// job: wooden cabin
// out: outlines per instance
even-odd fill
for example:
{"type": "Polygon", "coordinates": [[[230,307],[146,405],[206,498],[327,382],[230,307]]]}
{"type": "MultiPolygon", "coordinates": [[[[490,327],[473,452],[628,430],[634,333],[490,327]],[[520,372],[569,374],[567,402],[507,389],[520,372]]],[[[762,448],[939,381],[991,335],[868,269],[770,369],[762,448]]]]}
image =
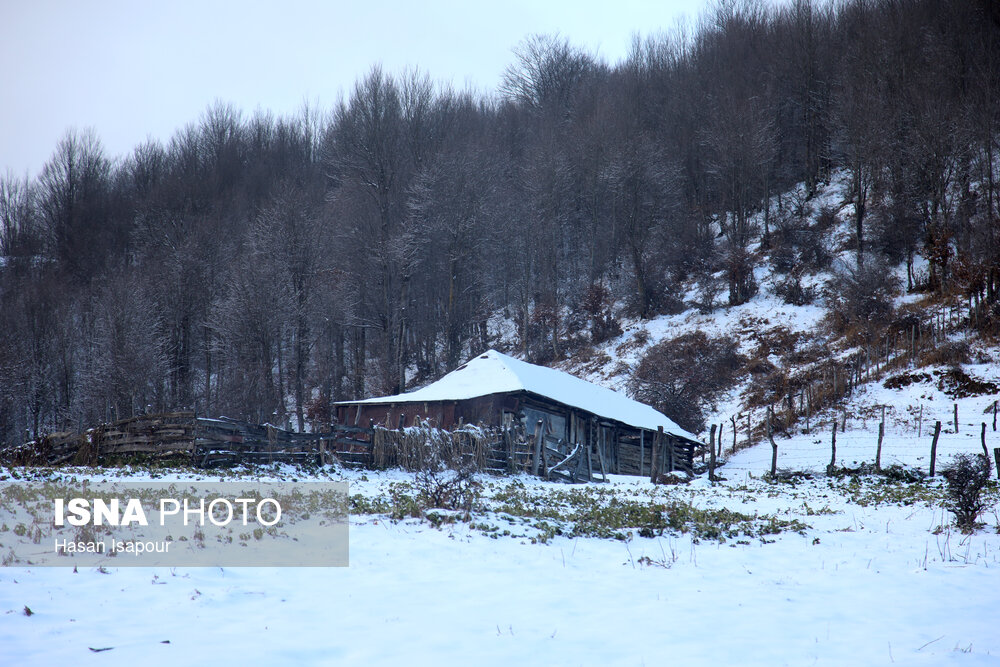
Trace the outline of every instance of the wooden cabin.
{"type": "Polygon", "coordinates": [[[474,358],[430,385],[405,394],[336,403],[337,423],[353,426],[381,425],[391,429],[403,428],[425,420],[446,430],[462,424],[480,424],[498,428],[523,427],[528,436],[540,432],[550,456],[569,455],[580,444],[584,451],[594,452],[595,470],[598,462],[609,473],[649,476],[654,458],[654,442],[661,445],[658,463],[657,470],[692,469],[695,448],[702,446],[696,437],[653,408],[612,390],[599,386],[558,370],[527,363],[496,351],[491,350],[474,358]]]}

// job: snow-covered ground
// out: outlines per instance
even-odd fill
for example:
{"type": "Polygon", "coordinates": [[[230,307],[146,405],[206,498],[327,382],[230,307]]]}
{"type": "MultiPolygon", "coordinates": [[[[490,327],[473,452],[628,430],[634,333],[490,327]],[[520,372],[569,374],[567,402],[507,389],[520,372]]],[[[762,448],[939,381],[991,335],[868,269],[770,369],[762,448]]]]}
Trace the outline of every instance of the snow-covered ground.
{"type": "MultiPolygon", "coordinates": [[[[838,465],[856,467],[861,463],[875,463],[878,441],[878,427],[884,405],[886,422],[881,461],[883,466],[900,464],[914,466],[928,473],[935,421],[942,424],[936,451],[937,471],[957,453],[982,453],[982,424],[986,424],[986,445],[991,457],[994,448],[1000,447],[1000,431],[994,431],[992,405],[998,399],[996,394],[957,398],[950,397],[940,386],[941,378],[950,369],[931,366],[906,372],[915,381],[901,388],[887,388],[884,382],[899,375],[891,374],[884,380],[861,386],[849,400],[832,410],[826,410],[814,417],[808,434],[800,420],[790,437],[777,436],[778,468],[824,470],[832,454],[832,419],[836,417],[838,424],[836,443],[838,465]],[[954,411],[957,404],[959,417],[958,432],[954,428],[954,411]],[[846,430],[841,430],[846,415],[846,430]]],[[[770,469],[771,447],[762,445],[738,452],[730,458],[727,469],[758,473],[770,469]]],[[[965,372],[978,379],[1000,384],[1000,368],[992,364],[965,365],[965,372]]],[[[722,443],[729,449],[732,445],[732,433],[727,422],[722,443]]],[[[738,448],[745,445],[745,430],[738,433],[738,448]]]]}
{"type": "MultiPolygon", "coordinates": [[[[338,664],[809,665],[1000,665],[997,592],[1000,581],[1000,536],[994,511],[983,516],[989,525],[970,537],[954,531],[936,499],[939,483],[885,487],[872,479],[828,478],[821,474],[789,484],[769,484],[759,478],[769,464],[769,446],[739,452],[722,471],[728,480],[712,486],[703,477],[686,486],[652,487],[646,479],[614,477],[615,498],[646,503],[685,502],[696,508],[799,521],[809,527],[775,534],[736,535],[722,541],[676,530],[646,538],[628,530],[628,540],[554,535],[531,542],[542,522],[514,519],[489,500],[509,491],[550,499],[552,508],[571,487],[527,479],[487,478],[487,507],[465,522],[434,527],[426,521],[369,514],[352,516],[349,568],[116,568],[96,569],[0,567],[0,664],[338,664]]],[[[328,476],[348,479],[353,493],[376,499],[413,477],[403,472],[334,472],[328,476]]],[[[782,446],[798,468],[821,469],[828,459],[825,446],[808,457],[807,438],[797,438],[782,446]]],[[[919,463],[895,435],[886,444],[906,463],[919,463]]]]}

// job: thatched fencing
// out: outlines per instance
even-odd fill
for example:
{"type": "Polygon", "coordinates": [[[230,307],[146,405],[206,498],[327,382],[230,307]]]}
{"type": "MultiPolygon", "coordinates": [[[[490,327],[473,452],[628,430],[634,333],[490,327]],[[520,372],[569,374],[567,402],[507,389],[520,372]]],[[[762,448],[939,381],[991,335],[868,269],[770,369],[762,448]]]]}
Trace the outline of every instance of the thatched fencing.
{"type": "Polygon", "coordinates": [[[175,412],[136,416],[99,426],[82,434],[64,432],[49,434],[37,440],[0,451],[0,461],[17,465],[50,465],[73,464],[85,465],[130,460],[156,461],[161,460],[180,461],[203,467],[241,462],[306,461],[317,456],[319,435],[294,433],[269,425],[256,425],[230,419],[197,417],[193,412],[175,412]]]}
{"type": "Polygon", "coordinates": [[[323,433],[295,433],[269,425],[257,425],[223,417],[213,418],[198,417],[191,411],[138,416],[99,426],[82,434],[68,432],[52,433],[32,442],[0,450],[0,462],[16,465],[89,465],[129,461],[175,461],[204,468],[242,463],[329,463],[335,460],[351,467],[420,469],[435,461],[451,467],[466,466],[497,472],[510,472],[529,469],[531,448],[521,429],[499,430],[467,425],[452,431],[438,429],[426,423],[398,430],[389,430],[379,426],[360,427],[335,425],[323,433]]]}

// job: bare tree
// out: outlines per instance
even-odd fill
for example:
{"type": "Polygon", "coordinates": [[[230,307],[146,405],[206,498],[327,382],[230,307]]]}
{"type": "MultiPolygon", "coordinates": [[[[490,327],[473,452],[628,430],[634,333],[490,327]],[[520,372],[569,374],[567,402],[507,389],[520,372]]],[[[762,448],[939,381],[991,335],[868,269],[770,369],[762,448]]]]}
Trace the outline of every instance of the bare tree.
{"type": "Polygon", "coordinates": [[[21,256],[35,254],[41,250],[39,234],[32,200],[33,196],[31,185],[27,177],[18,178],[9,172],[0,179],[0,256],[15,255],[21,256]]]}
{"type": "Polygon", "coordinates": [[[53,155],[43,168],[39,181],[39,205],[52,254],[69,272],[79,275],[89,275],[101,265],[108,251],[117,239],[105,216],[106,194],[111,165],[96,134],[91,128],[80,132],[70,130],[61,139],[53,155]]]}
{"type": "Polygon", "coordinates": [[[874,13],[874,4],[863,0],[846,5],[842,38],[847,46],[840,68],[841,72],[837,88],[835,115],[836,125],[834,149],[840,153],[844,165],[851,176],[851,191],[855,212],[855,237],[858,266],[862,265],[865,248],[865,218],[871,193],[881,175],[882,159],[884,152],[884,79],[876,64],[883,60],[882,44],[876,32],[879,28],[874,13]]]}
{"type": "Polygon", "coordinates": [[[593,59],[581,50],[571,45],[567,39],[554,35],[533,35],[525,40],[514,50],[515,62],[505,70],[500,92],[536,114],[553,114],[557,118],[569,113],[578,86],[593,68],[593,59]]]}

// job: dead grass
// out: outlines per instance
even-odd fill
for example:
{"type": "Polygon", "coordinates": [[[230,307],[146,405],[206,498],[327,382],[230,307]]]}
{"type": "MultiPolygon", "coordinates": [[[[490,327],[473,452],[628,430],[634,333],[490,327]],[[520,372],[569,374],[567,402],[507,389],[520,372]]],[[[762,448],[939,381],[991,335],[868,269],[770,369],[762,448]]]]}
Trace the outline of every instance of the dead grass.
{"type": "Polygon", "coordinates": [[[970,362],[970,350],[968,344],[961,342],[950,342],[943,342],[934,348],[922,350],[918,353],[917,363],[918,367],[931,366],[959,366],[970,362]]]}

